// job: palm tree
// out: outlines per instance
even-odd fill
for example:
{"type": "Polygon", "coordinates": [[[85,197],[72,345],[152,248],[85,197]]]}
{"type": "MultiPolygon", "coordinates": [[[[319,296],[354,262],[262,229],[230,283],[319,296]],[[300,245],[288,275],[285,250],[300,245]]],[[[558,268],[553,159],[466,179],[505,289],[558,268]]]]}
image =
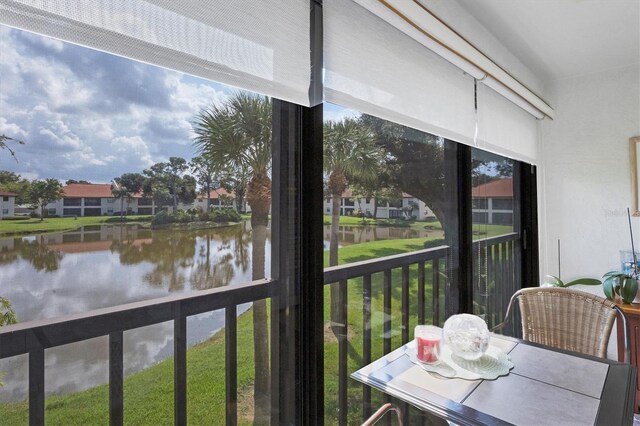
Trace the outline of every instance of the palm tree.
{"type": "MultiPolygon", "coordinates": [[[[332,214],[329,252],[329,265],[333,266],[338,264],[338,232],[340,209],[340,203],[343,192],[347,189],[350,177],[357,177],[361,180],[375,179],[377,171],[381,166],[383,154],[376,145],[374,133],[357,119],[348,118],[342,121],[335,122],[331,121],[326,122],[324,128],[324,151],[323,162],[324,172],[328,177],[328,192],[332,199],[332,214]]],[[[333,332],[337,334],[337,315],[339,303],[338,287],[334,282],[331,286],[331,319],[333,332]]]]}
{"type": "Polygon", "coordinates": [[[128,209],[128,202],[132,195],[131,191],[126,187],[122,185],[112,187],[112,193],[115,199],[120,199],[120,220],[123,221],[124,209],[124,204],[125,198],[127,201],[127,211],[128,209]]]}
{"type": "MultiPolygon", "coordinates": [[[[271,181],[270,177],[271,157],[271,102],[269,98],[237,91],[224,105],[216,105],[199,113],[193,125],[196,136],[194,143],[202,156],[207,158],[220,169],[248,170],[250,178],[247,187],[246,199],[251,209],[252,242],[252,280],[265,278],[265,248],[269,212],[271,205],[271,181]]],[[[254,386],[255,409],[254,422],[268,421],[270,401],[269,396],[270,384],[269,359],[267,317],[266,300],[253,302],[255,379],[254,386]]]]}

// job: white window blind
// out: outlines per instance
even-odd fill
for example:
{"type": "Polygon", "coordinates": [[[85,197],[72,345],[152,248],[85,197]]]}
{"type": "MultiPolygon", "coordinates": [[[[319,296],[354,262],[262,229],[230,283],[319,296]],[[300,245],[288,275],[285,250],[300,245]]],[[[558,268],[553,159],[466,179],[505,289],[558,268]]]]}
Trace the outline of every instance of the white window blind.
{"type": "Polygon", "coordinates": [[[334,103],[463,143],[472,144],[475,127],[473,78],[449,63],[416,41],[356,3],[345,0],[324,0],[323,5],[324,26],[325,100],[334,103]]]}
{"type": "Polygon", "coordinates": [[[305,0],[236,0],[230,1],[166,0],[0,0],[0,23],[126,57],[180,71],[304,105],[310,104],[308,94],[310,81],[309,2],[305,0]]]}
{"type": "Polygon", "coordinates": [[[519,107],[491,88],[479,83],[478,88],[478,147],[485,150],[507,157],[533,164],[537,164],[538,136],[538,120],[532,115],[519,107]]]}
{"type": "MultiPolygon", "coordinates": [[[[461,70],[463,69],[481,79],[485,74],[430,38],[378,0],[324,0],[324,20],[325,94],[326,100],[405,125],[518,160],[535,163],[537,159],[537,122],[533,114],[540,113],[515,94],[488,76],[486,82],[491,82],[500,93],[478,82],[477,117],[474,102],[474,78],[461,70]]],[[[443,25],[438,20],[421,20],[421,25],[443,25]]],[[[435,33],[442,28],[433,28],[435,33]]]]}

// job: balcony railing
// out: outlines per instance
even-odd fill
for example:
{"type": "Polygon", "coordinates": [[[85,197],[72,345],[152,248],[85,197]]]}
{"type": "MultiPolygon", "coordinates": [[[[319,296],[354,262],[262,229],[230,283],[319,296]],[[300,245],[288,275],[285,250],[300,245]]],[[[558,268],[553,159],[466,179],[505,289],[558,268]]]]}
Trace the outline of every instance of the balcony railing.
{"type": "MultiPolygon", "coordinates": [[[[188,317],[225,308],[226,424],[235,424],[237,417],[237,325],[237,305],[269,298],[276,281],[262,280],[249,283],[133,303],[74,315],[7,326],[0,329],[0,359],[29,354],[29,418],[31,424],[43,424],[45,413],[45,349],[109,335],[109,416],[111,425],[123,424],[123,331],[174,320],[174,420],[176,424],[186,424],[187,414],[186,326],[188,317]]],[[[448,246],[434,248],[327,268],[324,273],[324,284],[338,283],[340,298],[337,326],[338,346],[338,388],[337,403],[340,424],[346,424],[349,403],[348,358],[348,323],[360,323],[347,317],[350,289],[361,289],[357,305],[362,307],[362,343],[361,366],[370,363],[375,352],[374,345],[380,342],[384,355],[392,350],[392,339],[409,342],[410,324],[423,323],[441,324],[444,319],[444,309],[448,246]],[[373,302],[380,295],[382,300],[383,314],[382,334],[374,335],[372,322],[373,302]],[[394,321],[392,313],[394,294],[400,296],[400,317],[394,321]],[[418,293],[414,300],[410,297],[413,292],[418,293]],[[426,295],[431,291],[430,301],[426,295]]],[[[473,242],[479,261],[492,266],[484,271],[490,292],[481,294],[485,317],[492,322],[502,317],[510,296],[517,288],[518,235],[515,233],[473,242]]],[[[371,414],[371,390],[363,385],[361,398],[364,419],[371,414]]]]}

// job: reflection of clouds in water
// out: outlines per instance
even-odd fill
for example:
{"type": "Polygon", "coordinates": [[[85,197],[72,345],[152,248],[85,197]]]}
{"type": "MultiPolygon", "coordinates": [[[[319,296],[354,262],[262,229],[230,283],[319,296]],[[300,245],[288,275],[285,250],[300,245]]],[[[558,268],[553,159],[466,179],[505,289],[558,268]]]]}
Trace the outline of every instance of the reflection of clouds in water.
{"type": "MultiPolygon", "coordinates": [[[[63,253],[56,269],[48,271],[36,268],[26,252],[26,246],[22,245],[23,252],[11,262],[0,265],[0,293],[11,300],[20,321],[48,318],[160,297],[169,294],[169,288],[151,286],[144,281],[144,276],[159,269],[160,262],[173,263],[171,271],[188,278],[191,284],[179,291],[186,292],[197,289],[250,281],[251,273],[251,237],[246,227],[236,230],[215,230],[198,232],[179,239],[180,243],[192,246],[166,251],[166,256],[153,258],[154,250],[150,259],[144,257],[123,260],[123,254],[113,249],[116,240],[127,248],[134,248],[129,254],[135,256],[141,253],[135,249],[163,241],[154,234],[144,235],[144,239],[127,239],[120,241],[112,231],[109,238],[105,238],[101,227],[101,241],[108,241],[101,250],[85,250],[89,246],[75,239],[65,247],[64,237],[75,233],[49,234],[45,240],[63,253]],[[182,253],[193,253],[190,261],[173,257],[180,249],[182,253]],[[201,270],[203,262],[211,268],[203,283],[201,270]],[[65,250],[72,245],[77,251],[65,250]]],[[[45,356],[46,394],[51,395],[86,389],[108,381],[108,337],[103,337],[49,349],[45,356]]],[[[173,321],[124,332],[124,374],[131,374],[173,355],[173,321]]],[[[0,392],[0,401],[23,400],[28,396],[28,355],[0,360],[0,371],[5,371],[4,386],[0,392]]],[[[187,336],[190,345],[207,339],[224,325],[224,309],[188,318],[187,336]]],[[[36,241],[31,237],[13,240],[9,246],[20,247],[20,241],[36,241]]],[[[269,275],[270,247],[267,239],[266,252],[266,270],[269,275]]],[[[238,307],[238,314],[248,310],[250,303],[238,307]]]]}

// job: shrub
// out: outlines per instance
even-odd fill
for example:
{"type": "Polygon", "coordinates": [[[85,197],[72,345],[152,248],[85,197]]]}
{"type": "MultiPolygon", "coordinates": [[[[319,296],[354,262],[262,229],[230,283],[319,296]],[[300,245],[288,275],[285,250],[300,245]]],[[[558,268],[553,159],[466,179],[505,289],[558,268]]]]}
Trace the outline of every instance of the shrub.
{"type": "Polygon", "coordinates": [[[151,221],[152,225],[164,225],[169,224],[173,222],[173,218],[172,217],[166,210],[163,210],[154,215],[152,220],[151,221]]]}
{"type": "Polygon", "coordinates": [[[27,216],[11,216],[9,217],[3,217],[2,220],[7,221],[14,221],[27,220],[31,218],[27,216]]]}
{"type": "Polygon", "coordinates": [[[242,218],[239,213],[235,210],[231,208],[224,208],[222,209],[218,209],[213,211],[209,213],[210,220],[216,222],[240,222],[242,218]]]}
{"type": "Polygon", "coordinates": [[[173,213],[173,222],[182,223],[188,223],[193,221],[193,218],[191,214],[190,214],[186,211],[182,210],[178,210],[178,211],[173,213]]]}

